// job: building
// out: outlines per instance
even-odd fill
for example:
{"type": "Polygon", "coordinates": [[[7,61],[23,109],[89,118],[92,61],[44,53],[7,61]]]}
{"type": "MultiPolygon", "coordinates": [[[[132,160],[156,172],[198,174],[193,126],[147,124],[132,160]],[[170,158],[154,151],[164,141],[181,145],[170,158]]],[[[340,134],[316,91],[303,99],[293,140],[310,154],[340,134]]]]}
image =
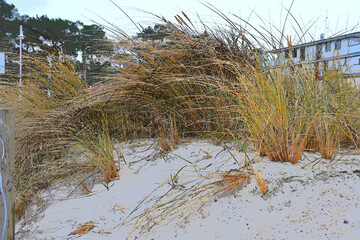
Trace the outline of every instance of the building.
{"type": "Polygon", "coordinates": [[[271,53],[277,55],[277,61],[284,59],[286,63],[291,63],[295,66],[307,66],[313,69],[317,78],[322,79],[323,77],[323,70],[327,70],[331,68],[342,69],[342,71],[346,77],[355,79],[358,85],[360,82],[360,32],[355,32],[325,39],[323,34],[321,34],[320,40],[288,47],[271,51],[271,53]]]}

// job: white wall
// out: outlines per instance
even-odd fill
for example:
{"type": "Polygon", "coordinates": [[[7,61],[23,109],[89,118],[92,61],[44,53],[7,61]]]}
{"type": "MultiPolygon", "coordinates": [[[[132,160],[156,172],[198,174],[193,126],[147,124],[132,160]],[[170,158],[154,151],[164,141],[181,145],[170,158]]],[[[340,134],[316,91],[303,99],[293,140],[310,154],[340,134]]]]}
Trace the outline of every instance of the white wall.
{"type": "Polygon", "coordinates": [[[4,74],[5,72],[5,53],[0,52],[0,74],[4,74]]]}

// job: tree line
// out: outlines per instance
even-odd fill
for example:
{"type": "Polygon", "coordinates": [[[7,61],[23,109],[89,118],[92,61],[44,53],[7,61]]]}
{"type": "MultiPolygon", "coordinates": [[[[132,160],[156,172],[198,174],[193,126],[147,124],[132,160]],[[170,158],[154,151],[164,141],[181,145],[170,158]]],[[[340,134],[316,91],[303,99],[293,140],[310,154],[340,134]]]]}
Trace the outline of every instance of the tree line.
{"type": "MultiPolygon", "coordinates": [[[[0,52],[5,52],[11,55],[18,56],[19,50],[19,42],[18,38],[20,25],[23,25],[23,33],[25,37],[23,41],[22,48],[23,53],[28,53],[34,55],[45,55],[51,52],[61,51],[82,70],[83,76],[90,85],[100,81],[100,77],[110,69],[110,62],[103,56],[108,56],[116,51],[112,42],[107,39],[104,27],[96,24],[87,25],[80,21],[72,21],[59,18],[50,18],[45,15],[41,16],[31,17],[27,15],[21,15],[13,4],[9,4],[4,0],[0,0],[0,52]]],[[[169,35],[169,29],[162,25],[156,24],[154,27],[148,26],[134,36],[134,38],[140,38],[146,41],[162,41],[169,35]]],[[[7,63],[7,68],[13,68],[14,74],[18,69],[18,58],[14,56],[14,60],[7,63]]]]}
{"type": "Polygon", "coordinates": [[[19,28],[22,24],[25,38],[23,41],[22,49],[24,53],[39,54],[49,51],[61,51],[72,59],[83,71],[87,80],[90,84],[96,82],[96,73],[100,72],[110,64],[104,60],[99,61],[100,57],[105,55],[113,50],[112,44],[108,41],[103,27],[96,24],[87,25],[80,21],[72,21],[59,18],[54,19],[46,16],[41,16],[31,17],[27,15],[20,15],[17,9],[13,4],[9,4],[4,0],[0,0],[0,52],[5,52],[9,54],[17,54],[19,51],[19,42],[17,38],[19,34],[19,28]]]}

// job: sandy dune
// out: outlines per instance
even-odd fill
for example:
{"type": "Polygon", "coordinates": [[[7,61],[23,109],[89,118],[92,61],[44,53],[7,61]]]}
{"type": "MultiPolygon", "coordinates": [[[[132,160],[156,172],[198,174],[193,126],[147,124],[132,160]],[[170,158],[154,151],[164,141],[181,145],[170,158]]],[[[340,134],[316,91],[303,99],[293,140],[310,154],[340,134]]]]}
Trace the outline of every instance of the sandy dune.
{"type": "MultiPolygon", "coordinates": [[[[208,197],[208,202],[199,204],[191,203],[194,207],[184,216],[172,216],[157,224],[149,231],[145,231],[146,224],[153,215],[149,214],[128,239],[179,239],[183,240],[218,239],[360,239],[360,156],[344,153],[333,161],[323,160],[319,154],[305,153],[298,164],[271,162],[266,158],[261,159],[268,192],[264,195],[252,178],[236,192],[221,196],[208,197]]],[[[25,217],[16,223],[16,239],[78,239],[83,240],[112,239],[125,239],[133,228],[136,220],[128,221],[131,217],[136,216],[144,210],[151,208],[156,200],[173,189],[175,184],[183,191],[199,182],[200,184],[210,180],[202,177],[206,171],[227,171],[237,168],[234,158],[239,162],[243,162],[245,154],[237,151],[234,143],[228,143],[226,148],[208,141],[194,140],[182,144],[176,149],[167,154],[161,154],[157,144],[150,140],[140,140],[130,144],[121,144],[117,146],[122,150],[120,178],[106,185],[99,183],[94,185],[90,194],[84,195],[75,187],[77,182],[74,178],[62,180],[40,194],[45,201],[38,205],[34,204],[29,208],[25,217]],[[94,227],[82,236],[69,234],[86,223],[94,227]],[[148,197],[138,210],[129,215],[139,203],[160,185],[159,189],[148,197]],[[169,176],[174,176],[182,168],[175,181],[168,183],[169,176]],[[205,170],[200,172],[192,163],[205,170]]],[[[94,177],[90,177],[86,183],[90,185],[94,177]]]]}

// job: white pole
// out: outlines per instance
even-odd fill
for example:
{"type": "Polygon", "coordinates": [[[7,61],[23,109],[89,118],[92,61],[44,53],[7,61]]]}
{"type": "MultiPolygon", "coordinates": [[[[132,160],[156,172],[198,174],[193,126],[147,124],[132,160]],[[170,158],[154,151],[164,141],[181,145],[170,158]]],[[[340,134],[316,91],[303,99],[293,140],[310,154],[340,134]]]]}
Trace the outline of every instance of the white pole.
{"type": "Polygon", "coordinates": [[[20,25],[20,35],[18,37],[20,41],[20,58],[19,75],[19,92],[22,92],[22,41],[24,38],[23,32],[22,29],[22,25],[20,25]]]}
{"type": "MultiPolygon", "coordinates": [[[[47,96],[50,97],[51,95],[49,87],[50,87],[51,74],[49,74],[48,79],[48,83],[49,85],[47,89],[47,96]]],[[[52,63],[51,62],[51,57],[50,56],[46,57],[48,58],[49,66],[51,72],[52,63]]]]}

